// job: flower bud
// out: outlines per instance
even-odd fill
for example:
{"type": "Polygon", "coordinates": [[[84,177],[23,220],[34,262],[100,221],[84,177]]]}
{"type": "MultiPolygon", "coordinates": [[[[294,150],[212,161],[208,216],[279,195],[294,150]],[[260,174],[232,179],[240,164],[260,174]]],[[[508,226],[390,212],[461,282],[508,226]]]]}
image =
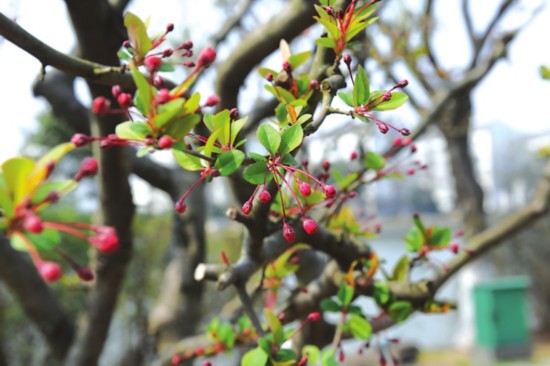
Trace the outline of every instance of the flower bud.
{"type": "Polygon", "coordinates": [[[200,68],[205,68],[209,66],[215,61],[216,55],[216,51],[210,47],[206,47],[208,48],[203,49],[199,55],[197,61],[197,67],[200,68]]]}
{"type": "Polygon", "coordinates": [[[302,221],[304,231],[308,234],[310,235],[315,233],[317,230],[317,226],[316,221],[308,217],[304,217],[302,221]]]}
{"type": "Polygon", "coordinates": [[[44,261],[37,264],[37,268],[40,275],[45,281],[51,283],[56,281],[62,276],[63,272],[61,267],[58,263],[49,261],[44,261]]]}
{"type": "Polygon", "coordinates": [[[295,239],[295,234],[294,230],[291,225],[290,225],[285,221],[283,225],[283,236],[285,240],[289,243],[294,243],[295,239]]]}
{"type": "Polygon", "coordinates": [[[334,187],[330,185],[327,185],[323,186],[323,191],[326,197],[330,199],[334,198],[336,195],[336,191],[334,187]]]}
{"type": "Polygon", "coordinates": [[[110,101],[104,97],[103,96],[99,96],[94,99],[92,103],[92,110],[95,114],[99,115],[103,115],[109,112],[110,108],[110,101]]]}
{"type": "Polygon", "coordinates": [[[144,63],[145,66],[150,73],[152,73],[157,72],[160,68],[162,64],[162,61],[160,57],[156,56],[150,56],[145,58],[144,63]]]}
{"type": "Polygon", "coordinates": [[[214,95],[209,96],[206,101],[204,106],[208,107],[212,107],[217,105],[220,101],[219,97],[217,95],[213,94],[214,95]]]}
{"type": "Polygon", "coordinates": [[[98,171],[98,163],[96,159],[94,158],[86,158],[82,163],[79,170],[74,179],[77,182],[81,180],[82,178],[96,175],[98,171]]]}
{"type": "Polygon", "coordinates": [[[161,149],[167,149],[172,147],[174,142],[174,139],[171,137],[167,135],[163,135],[165,136],[160,137],[158,141],[158,147],[161,149]]]}
{"type": "Polygon", "coordinates": [[[259,198],[260,202],[265,204],[269,202],[271,200],[271,196],[269,192],[266,190],[265,190],[260,193],[259,198]]]}
{"type": "Polygon", "coordinates": [[[242,205],[241,212],[245,215],[249,215],[252,210],[253,206],[251,201],[249,200],[242,205]]]}
{"type": "Polygon", "coordinates": [[[305,197],[307,197],[311,195],[311,188],[309,184],[304,182],[302,182],[300,181],[298,185],[299,190],[301,194],[305,197]]]}
{"type": "Polygon", "coordinates": [[[28,211],[25,216],[23,223],[23,228],[27,231],[34,234],[38,234],[42,232],[44,228],[43,222],[42,221],[38,215],[31,211],[28,211]]]}

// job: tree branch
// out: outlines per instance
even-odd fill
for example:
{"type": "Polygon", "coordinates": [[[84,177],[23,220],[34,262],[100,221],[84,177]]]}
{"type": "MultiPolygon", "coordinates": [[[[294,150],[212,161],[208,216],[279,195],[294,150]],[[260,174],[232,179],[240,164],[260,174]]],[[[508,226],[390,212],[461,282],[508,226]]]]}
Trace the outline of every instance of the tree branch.
{"type": "Polygon", "coordinates": [[[7,286],[27,315],[38,328],[58,360],[63,360],[73,340],[75,330],[73,322],[64,311],[49,287],[38,274],[35,268],[28,260],[24,258],[22,253],[13,249],[8,239],[0,234],[0,278],[7,286]]]}

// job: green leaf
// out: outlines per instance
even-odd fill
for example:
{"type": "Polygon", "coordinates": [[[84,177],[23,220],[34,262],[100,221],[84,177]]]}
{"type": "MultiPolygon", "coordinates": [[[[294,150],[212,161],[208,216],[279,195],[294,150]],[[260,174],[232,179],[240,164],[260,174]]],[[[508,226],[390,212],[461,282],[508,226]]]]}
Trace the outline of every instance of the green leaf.
{"type": "Polygon", "coordinates": [[[321,310],[331,312],[340,312],[342,309],[341,305],[334,300],[330,298],[329,298],[321,300],[320,305],[319,305],[321,310]]]}
{"type": "Polygon", "coordinates": [[[311,51],[307,51],[301,53],[290,56],[287,60],[290,63],[292,70],[295,70],[309,59],[311,55],[311,51]]]}
{"type": "Polygon", "coordinates": [[[250,183],[255,185],[262,184],[271,180],[272,177],[272,173],[268,173],[268,168],[265,162],[258,162],[249,166],[244,170],[243,174],[243,178],[250,183]],[[267,173],[267,178],[266,176],[267,173]]]}
{"type": "Polygon", "coordinates": [[[387,303],[390,299],[391,295],[389,288],[389,287],[386,283],[380,282],[376,282],[374,286],[374,292],[373,296],[377,304],[381,305],[382,306],[387,303]]]}
{"type": "Polygon", "coordinates": [[[357,107],[365,104],[369,100],[370,94],[370,86],[368,77],[363,67],[360,64],[358,67],[358,71],[355,78],[355,82],[353,90],[353,106],[357,107]]]}
{"type": "Polygon", "coordinates": [[[179,98],[168,102],[164,104],[159,107],[159,113],[152,119],[152,123],[158,128],[160,129],[173,120],[180,112],[185,102],[184,99],[179,98]]]}
{"type": "Polygon", "coordinates": [[[115,132],[117,136],[122,139],[142,141],[148,136],[151,136],[153,133],[149,125],[145,123],[128,121],[118,124],[116,127],[115,132]]]}
{"type": "Polygon", "coordinates": [[[349,327],[355,339],[366,340],[370,339],[372,332],[372,326],[367,320],[360,316],[355,314],[352,314],[348,322],[349,327]]]}
{"type": "Polygon", "coordinates": [[[542,67],[541,65],[539,69],[540,75],[543,79],[549,80],[550,78],[550,67],[546,66],[543,65],[542,67]]]}
{"type": "Polygon", "coordinates": [[[342,282],[339,288],[337,295],[338,298],[344,307],[346,307],[350,304],[354,294],[354,289],[353,287],[348,285],[346,282],[342,282]]]}
{"type": "Polygon", "coordinates": [[[351,107],[355,106],[354,105],[352,92],[339,92],[338,95],[339,98],[346,104],[351,107]]]}
{"type": "Polygon", "coordinates": [[[256,162],[262,162],[266,163],[267,162],[267,158],[264,155],[253,152],[249,152],[248,155],[250,158],[256,162]]]}
{"type": "Polygon", "coordinates": [[[169,135],[175,139],[180,139],[186,136],[201,120],[201,116],[198,114],[192,114],[184,117],[180,119],[173,120],[165,126],[165,134],[169,135]]]}
{"type": "Polygon", "coordinates": [[[275,356],[272,360],[273,364],[273,366],[289,366],[295,364],[296,353],[291,349],[287,349],[283,348],[278,350],[275,356]]]}
{"type": "Polygon", "coordinates": [[[223,153],[216,158],[216,162],[215,166],[220,172],[222,176],[227,176],[231,174],[237,170],[241,165],[245,157],[245,155],[242,151],[238,150],[231,150],[223,153]]]}
{"type": "Polygon", "coordinates": [[[149,153],[154,150],[155,150],[155,148],[151,146],[142,146],[141,149],[140,147],[136,153],[136,156],[140,158],[147,155],[149,153]]]}
{"type": "Polygon", "coordinates": [[[197,171],[203,168],[200,158],[179,150],[173,149],[172,152],[178,164],[183,168],[190,171],[197,171]]]}
{"type": "Polygon", "coordinates": [[[144,116],[149,116],[151,104],[153,93],[152,87],[147,80],[143,74],[136,68],[132,68],[131,73],[137,88],[135,95],[135,103],[137,108],[141,111],[144,116]]]}
{"type": "Polygon", "coordinates": [[[70,179],[67,180],[51,182],[44,182],[38,187],[34,193],[31,201],[33,204],[44,200],[51,192],[55,192],[59,194],[61,193],[66,194],[75,189],[77,185],[74,180],[70,179]]]}
{"type": "Polygon", "coordinates": [[[408,276],[410,260],[408,256],[407,255],[403,255],[394,267],[391,279],[395,281],[402,281],[406,280],[407,276],[408,276]]]}
{"type": "Polygon", "coordinates": [[[241,362],[241,366],[262,366],[266,365],[269,357],[261,347],[257,347],[245,353],[241,362]]]}
{"type": "Polygon", "coordinates": [[[448,245],[451,240],[452,234],[451,230],[448,228],[444,228],[432,227],[432,232],[429,239],[428,245],[437,247],[438,246],[444,246],[448,245]]]}
{"type": "Polygon", "coordinates": [[[408,95],[402,92],[392,92],[391,94],[392,96],[390,100],[383,102],[382,102],[375,107],[374,110],[381,111],[393,110],[403,105],[408,99],[408,95]]]}
{"type": "Polygon", "coordinates": [[[218,137],[218,141],[224,146],[229,145],[230,141],[231,128],[230,115],[230,110],[225,109],[214,115],[212,121],[212,125],[214,130],[220,130],[220,133],[218,137]]]}
{"type": "Polygon", "coordinates": [[[281,102],[288,104],[296,100],[296,99],[292,93],[291,93],[287,90],[281,87],[275,87],[271,85],[265,85],[265,89],[267,90],[276,98],[281,102]]]}
{"type": "Polygon", "coordinates": [[[248,116],[243,118],[239,119],[231,123],[230,131],[231,139],[230,143],[233,147],[236,138],[241,130],[246,124],[248,120],[248,116]]]}
{"type": "Polygon", "coordinates": [[[419,227],[414,226],[408,233],[406,237],[404,239],[407,244],[406,249],[406,250],[410,252],[418,252],[422,247],[424,243],[424,239],[423,236],[418,228],[419,227]]]}
{"type": "Polygon", "coordinates": [[[277,152],[281,143],[281,136],[278,131],[269,124],[265,123],[258,128],[257,132],[257,136],[260,142],[266,149],[270,154],[275,155],[277,152]]]}
{"type": "MultiPolygon", "coordinates": [[[[14,215],[14,206],[5,184],[4,175],[0,173],[0,208],[2,211],[4,216],[11,219],[14,215]]],[[[5,230],[0,230],[3,231],[5,230]]]]}
{"type": "Polygon", "coordinates": [[[266,76],[270,73],[272,74],[274,78],[276,78],[278,74],[278,72],[272,69],[267,68],[263,67],[259,67],[258,70],[259,74],[263,77],[261,78],[266,78],[266,76]]]}
{"type": "Polygon", "coordinates": [[[292,126],[285,130],[282,136],[279,151],[282,157],[288,154],[298,147],[302,143],[303,137],[303,131],[300,125],[297,124],[292,126]]]}
{"type": "Polygon", "coordinates": [[[271,309],[265,308],[264,313],[266,319],[269,325],[273,338],[274,343],[278,346],[285,342],[284,330],[279,320],[276,316],[271,309]]]}
{"type": "Polygon", "coordinates": [[[308,364],[312,364],[312,365],[317,363],[320,357],[320,351],[318,347],[314,345],[305,345],[302,349],[302,356],[308,358],[308,364]]]}
{"type": "Polygon", "coordinates": [[[27,181],[35,166],[35,162],[31,158],[17,157],[6,160],[2,165],[2,169],[4,177],[5,190],[12,203],[16,206],[21,202],[30,191],[27,187],[27,181]]]}
{"type": "Polygon", "coordinates": [[[129,39],[133,46],[138,52],[141,57],[145,56],[152,48],[152,43],[147,34],[146,27],[140,18],[133,14],[129,12],[127,12],[124,18],[124,24],[128,31],[129,39]]]}
{"type": "Polygon", "coordinates": [[[335,359],[335,349],[331,347],[330,348],[326,348],[321,354],[321,360],[322,366],[338,366],[338,364],[336,360],[335,359]]]}
{"type": "MultiPolygon", "coordinates": [[[[25,235],[32,244],[35,247],[39,250],[45,251],[49,251],[54,249],[60,242],[61,238],[59,231],[51,228],[45,228],[41,233],[37,234],[33,234],[26,232],[25,235]]],[[[15,233],[10,238],[13,247],[19,250],[27,251],[28,248],[24,241],[26,240],[23,234],[15,233]]]]}
{"type": "Polygon", "coordinates": [[[365,160],[365,166],[369,169],[371,169],[377,171],[381,170],[385,166],[386,162],[385,158],[382,156],[374,152],[370,151],[366,153],[365,160]]]}
{"type": "Polygon", "coordinates": [[[331,49],[335,48],[336,44],[334,40],[330,38],[322,37],[315,40],[315,43],[320,46],[331,49]]]}
{"type": "Polygon", "coordinates": [[[402,322],[407,319],[412,312],[413,312],[413,308],[411,303],[407,301],[394,301],[390,306],[388,311],[393,320],[397,322],[402,322]]]}

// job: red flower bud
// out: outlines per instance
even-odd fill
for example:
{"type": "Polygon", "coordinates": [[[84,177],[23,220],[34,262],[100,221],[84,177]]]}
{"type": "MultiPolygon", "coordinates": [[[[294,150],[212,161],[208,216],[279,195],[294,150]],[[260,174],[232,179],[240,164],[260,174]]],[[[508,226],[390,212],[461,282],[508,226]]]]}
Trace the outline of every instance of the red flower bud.
{"type": "Polygon", "coordinates": [[[164,86],[164,80],[161,76],[157,75],[153,80],[153,85],[158,88],[160,89],[161,88],[164,86]]]}
{"type": "Polygon", "coordinates": [[[296,365],[297,366],[306,366],[308,361],[308,358],[304,356],[304,357],[301,358],[296,365]]]}
{"type": "Polygon", "coordinates": [[[144,63],[145,66],[151,74],[152,73],[158,71],[162,64],[162,61],[160,57],[156,56],[150,56],[145,58],[144,63]]]}
{"type": "Polygon", "coordinates": [[[289,73],[291,72],[291,65],[288,61],[284,61],[282,66],[285,71],[289,73]]]}
{"type": "Polygon", "coordinates": [[[182,44],[181,48],[183,49],[190,50],[193,46],[193,42],[191,41],[186,41],[182,44]]]}
{"type": "Polygon", "coordinates": [[[409,129],[403,128],[399,130],[399,133],[404,136],[409,136],[411,132],[410,131],[409,129]]]}
{"type": "Polygon", "coordinates": [[[78,277],[84,281],[91,281],[94,279],[94,275],[90,268],[86,267],[81,267],[77,270],[76,274],[77,272],[78,277]]]}
{"type": "Polygon", "coordinates": [[[304,217],[302,221],[304,231],[308,234],[310,235],[316,232],[317,230],[317,226],[316,221],[308,217],[304,217]]]}
{"type": "Polygon", "coordinates": [[[61,267],[58,263],[49,261],[42,261],[37,264],[37,268],[40,275],[44,280],[51,283],[56,281],[62,276],[63,272],[61,267]]]}
{"type": "Polygon", "coordinates": [[[172,56],[173,52],[174,52],[173,49],[167,48],[169,49],[165,49],[162,53],[162,58],[166,58],[172,56]]]}
{"type": "Polygon", "coordinates": [[[172,23],[168,23],[170,24],[167,24],[166,29],[167,34],[168,32],[172,32],[174,29],[174,24],[172,23]]]}
{"type": "Polygon", "coordinates": [[[267,73],[266,76],[266,80],[270,82],[272,82],[274,78],[273,74],[271,73],[267,73]]]}
{"type": "Polygon", "coordinates": [[[99,96],[94,99],[92,103],[92,110],[95,114],[99,115],[103,115],[109,112],[110,108],[110,101],[104,97],[103,96],[99,96]]]}
{"type": "Polygon", "coordinates": [[[309,84],[309,88],[312,89],[318,89],[319,87],[319,82],[316,80],[311,80],[309,84]]]}
{"type": "Polygon", "coordinates": [[[259,198],[260,202],[265,204],[269,202],[271,200],[271,196],[269,192],[266,190],[265,190],[260,193],[259,198]]]}
{"type": "Polygon", "coordinates": [[[253,206],[251,201],[249,200],[242,205],[241,212],[245,215],[249,215],[252,210],[253,206]]]}
{"type": "Polygon", "coordinates": [[[161,149],[167,149],[172,147],[174,142],[174,140],[172,137],[165,135],[161,137],[160,137],[158,141],[158,147],[161,149]]]}
{"type": "Polygon", "coordinates": [[[77,147],[81,147],[86,145],[94,141],[93,137],[82,134],[74,134],[71,138],[71,143],[77,147]]]}
{"type": "Polygon", "coordinates": [[[396,137],[393,142],[394,147],[395,146],[399,146],[403,143],[401,138],[400,137],[396,137]]]}
{"type": "Polygon", "coordinates": [[[31,211],[28,211],[25,216],[23,223],[23,228],[27,231],[34,234],[38,234],[42,232],[44,228],[43,222],[42,221],[38,215],[31,211]]]}
{"type": "Polygon", "coordinates": [[[321,313],[319,312],[311,312],[307,317],[307,321],[312,322],[318,321],[321,317],[321,313]]]}
{"type": "Polygon", "coordinates": [[[216,56],[216,52],[213,48],[208,47],[204,49],[203,49],[199,55],[197,61],[197,67],[200,68],[205,68],[209,66],[215,61],[216,56]]]}
{"type": "Polygon", "coordinates": [[[377,126],[379,130],[382,134],[386,134],[389,130],[389,128],[387,124],[383,123],[377,123],[377,126]]]}
{"type": "Polygon", "coordinates": [[[126,93],[122,93],[117,97],[117,101],[120,106],[125,109],[126,109],[132,106],[133,104],[132,96],[130,94],[126,93]]]}
{"type": "Polygon", "coordinates": [[[349,66],[351,64],[352,60],[352,59],[350,54],[346,54],[343,56],[343,60],[345,64],[349,66]]]}
{"type": "Polygon", "coordinates": [[[344,362],[345,360],[345,355],[343,351],[341,350],[340,349],[338,357],[339,361],[340,362],[344,362]]]}
{"type": "Polygon", "coordinates": [[[206,101],[205,104],[206,107],[212,107],[217,105],[220,101],[219,97],[217,95],[213,94],[214,95],[209,96],[206,101]]]}
{"type": "Polygon", "coordinates": [[[350,155],[350,160],[355,160],[358,156],[357,152],[353,151],[350,155]]]}
{"type": "Polygon", "coordinates": [[[118,249],[119,245],[119,240],[114,227],[104,226],[96,229],[96,236],[90,237],[89,239],[90,243],[94,245],[97,249],[104,253],[110,254],[114,252],[118,249]]]}
{"type": "Polygon", "coordinates": [[[181,214],[185,212],[187,207],[185,203],[183,202],[179,202],[178,200],[175,205],[175,210],[176,212],[181,214]]]}
{"type": "Polygon", "coordinates": [[[450,244],[449,248],[453,253],[457,254],[459,250],[459,246],[458,243],[455,242],[450,244]]]}
{"type": "Polygon", "coordinates": [[[327,171],[330,169],[330,162],[327,161],[327,160],[323,160],[325,161],[322,161],[322,166],[326,172],[327,171]]]}
{"type": "Polygon", "coordinates": [[[77,182],[81,180],[82,178],[96,175],[98,171],[98,163],[96,159],[94,158],[86,158],[82,163],[79,171],[76,175],[74,179],[77,182]]]}
{"type": "Polygon", "coordinates": [[[408,80],[405,79],[396,84],[396,87],[399,88],[404,88],[408,86],[408,80]]]}
{"type": "Polygon", "coordinates": [[[323,191],[326,197],[330,199],[334,198],[336,195],[336,191],[334,187],[330,185],[327,185],[323,186],[323,191]]]}
{"type": "Polygon", "coordinates": [[[164,88],[159,90],[156,97],[156,101],[160,104],[163,104],[171,100],[170,90],[164,88]]]}
{"type": "Polygon", "coordinates": [[[299,190],[301,194],[305,197],[307,197],[311,195],[311,188],[309,184],[304,182],[302,182],[300,181],[298,185],[299,190]]]}
{"type": "Polygon", "coordinates": [[[283,227],[283,236],[285,240],[289,243],[294,243],[295,239],[295,234],[294,230],[291,225],[290,225],[286,222],[284,222],[283,227]]]}

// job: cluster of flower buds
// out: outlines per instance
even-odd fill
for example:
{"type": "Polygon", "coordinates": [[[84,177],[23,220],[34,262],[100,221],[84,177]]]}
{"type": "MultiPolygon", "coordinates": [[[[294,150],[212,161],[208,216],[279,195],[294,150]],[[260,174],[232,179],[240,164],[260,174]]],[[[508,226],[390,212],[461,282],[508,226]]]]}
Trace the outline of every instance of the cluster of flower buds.
{"type": "MultiPolygon", "coordinates": [[[[290,243],[294,242],[296,238],[296,234],[293,227],[287,220],[288,216],[294,214],[295,210],[291,210],[285,206],[285,200],[283,197],[283,186],[286,186],[297,205],[298,212],[301,216],[302,226],[305,232],[310,235],[317,231],[317,225],[316,221],[307,215],[307,211],[312,207],[306,206],[302,203],[302,198],[306,198],[310,196],[315,189],[319,189],[323,192],[326,199],[330,204],[337,194],[336,190],[333,186],[326,183],[329,176],[328,171],[331,165],[327,160],[323,162],[323,173],[316,177],[309,173],[307,168],[308,162],[306,161],[302,162],[304,168],[303,170],[293,166],[283,164],[278,156],[268,158],[268,172],[272,174],[276,186],[280,197],[283,219],[283,236],[286,241],[290,243]]],[[[246,215],[250,214],[253,209],[253,203],[258,192],[261,190],[258,196],[259,201],[263,204],[268,204],[272,201],[272,196],[266,183],[257,186],[250,197],[241,207],[241,212],[246,215]]]]}

